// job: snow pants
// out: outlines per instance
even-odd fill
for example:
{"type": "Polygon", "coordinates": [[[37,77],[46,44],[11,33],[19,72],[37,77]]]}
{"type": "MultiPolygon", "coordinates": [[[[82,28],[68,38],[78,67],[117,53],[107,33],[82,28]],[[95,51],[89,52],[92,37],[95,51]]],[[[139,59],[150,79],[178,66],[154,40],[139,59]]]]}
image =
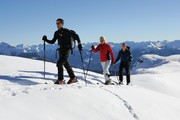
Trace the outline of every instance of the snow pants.
{"type": "Polygon", "coordinates": [[[58,80],[64,80],[64,74],[63,65],[67,71],[67,73],[68,73],[70,78],[74,78],[75,76],[74,71],[73,71],[71,66],[70,65],[68,61],[71,51],[72,50],[66,49],[59,49],[59,59],[57,63],[58,73],[58,80]]]}
{"type": "Polygon", "coordinates": [[[126,76],[127,83],[130,83],[130,63],[128,62],[121,61],[119,68],[119,78],[120,82],[123,82],[123,68],[125,68],[126,76]]]}
{"type": "Polygon", "coordinates": [[[101,63],[103,70],[103,74],[105,78],[105,82],[106,81],[110,80],[109,75],[110,77],[109,69],[111,64],[111,60],[107,60],[106,62],[101,62],[101,63]]]}

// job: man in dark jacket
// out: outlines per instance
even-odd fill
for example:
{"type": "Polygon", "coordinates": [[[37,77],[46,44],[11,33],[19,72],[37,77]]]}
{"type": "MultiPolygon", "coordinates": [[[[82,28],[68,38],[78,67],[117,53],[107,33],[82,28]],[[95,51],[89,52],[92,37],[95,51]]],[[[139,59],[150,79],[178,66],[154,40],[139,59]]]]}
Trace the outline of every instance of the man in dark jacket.
{"type": "Polygon", "coordinates": [[[70,55],[72,49],[71,47],[71,43],[72,41],[70,40],[72,36],[78,43],[78,47],[80,52],[82,52],[82,47],[81,42],[79,37],[74,31],[63,28],[64,24],[64,20],[60,18],[56,20],[57,27],[58,29],[54,34],[54,36],[52,40],[48,40],[47,38],[48,37],[44,35],[42,39],[46,42],[50,44],[54,44],[58,39],[59,51],[59,59],[57,63],[58,71],[58,80],[54,83],[57,84],[65,84],[63,70],[63,66],[65,67],[70,77],[70,81],[69,79],[68,83],[69,84],[73,83],[78,82],[73,70],[68,61],[68,59],[70,55]]]}
{"type": "Polygon", "coordinates": [[[129,49],[127,47],[125,43],[122,43],[122,48],[119,52],[117,57],[115,63],[119,61],[121,57],[121,62],[119,68],[119,77],[120,83],[118,84],[123,84],[123,68],[125,68],[126,74],[127,85],[129,85],[130,81],[130,64],[131,60],[132,56],[131,58],[131,53],[129,49]]]}

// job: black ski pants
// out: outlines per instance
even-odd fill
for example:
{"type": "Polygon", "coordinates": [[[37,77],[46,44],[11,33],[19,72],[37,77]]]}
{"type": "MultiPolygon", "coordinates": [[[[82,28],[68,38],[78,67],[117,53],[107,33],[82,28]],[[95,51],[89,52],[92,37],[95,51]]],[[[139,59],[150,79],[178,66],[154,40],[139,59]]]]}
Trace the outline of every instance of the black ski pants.
{"type": "Polygon", "coordinates": [[[59,59],[57,63],[58,73],[58,80],[64,80],[64,76],[63,65],[67,71],[67,72],[69,75],[69,76],[71,79],[75,77],[74,70],[73,72],[72,68],[69,63],[68,60],[71,53],[71,50],[67,49],[59,49],[59,59]]]}
{"type": "Polygon", "coordinates": [[[120,82],[123,82],[123,68],[125,68],[126,76],[127,83],[130,83],[130,63],[125,61],[126,62],[122,61],[121,62],[119,68],[119,78],[120,82]]]}

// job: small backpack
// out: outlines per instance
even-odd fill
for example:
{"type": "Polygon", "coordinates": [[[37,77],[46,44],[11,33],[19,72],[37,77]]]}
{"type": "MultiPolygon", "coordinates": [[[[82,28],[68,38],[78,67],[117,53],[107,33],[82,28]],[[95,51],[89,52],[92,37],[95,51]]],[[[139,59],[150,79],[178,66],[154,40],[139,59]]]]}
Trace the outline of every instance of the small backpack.
{"type": "MultiPolygon", "coordinates": [[[[126,46],[127,50],[131,53],[130,48],[130,46],[126,46]]],[[[129,61],[130,63],[132,60],[132,56],[130,56],[129,61]]]]}
{"type": "MultiPolygon", "coordinates": [[[[72,55],[73,53],[73,49],[75,48],[76,42],[76,38],[75,37],[76,33],[72,30],[70,30],[65,28],[63,29],[69,32],[68,35],[69,33],[69,38],[67,38],[67,47],[70,48],[71,52],[72,55]]],[[[60,46],[60,42],[58,40],[58,45],[60,46]]],[[[63,32],[64,31],[61,31],[61,35],[63,32]]],[[[58,51],[60,47],[57,49],[58,51]]]]}
{"type": "Polygon", "coordinates": [[[70,48],[71,50],[75,48],[76,42],[75,38],[74,38],[73,34],[77,34],[72,30],[68,30],[70,31],[70,36],[69,40],[70,48]]]}
{"type": "Polygon", "coordinates": [[[130,46],[126,46],[127,50],[131,51],[130,50],[130,46]]]}

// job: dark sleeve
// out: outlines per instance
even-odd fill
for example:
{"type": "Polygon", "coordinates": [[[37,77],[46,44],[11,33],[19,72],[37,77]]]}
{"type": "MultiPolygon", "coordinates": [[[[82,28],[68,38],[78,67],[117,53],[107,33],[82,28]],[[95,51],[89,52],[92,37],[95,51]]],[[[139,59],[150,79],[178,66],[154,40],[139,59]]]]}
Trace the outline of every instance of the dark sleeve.
{"type": "Polygon", "coordinates": [[[55,31],[54,36],[52,40],[45,40],[46,42],[50,44],[54,44],[58,38],[58,33],[56,32],[55,31]]]}
{"type": "Polygon", "coordinates": [[[74,31],[72,30],[70,30],[72,37],[79,43],[77,44],[81,44],[81,41],[78,34],[74,31]]]}
{"type": "Polygon", "coordinates": [[[120,60],[121,56],[121,50],[120,50],[116,59],[115,62],[118,62],[120,60]]]}

